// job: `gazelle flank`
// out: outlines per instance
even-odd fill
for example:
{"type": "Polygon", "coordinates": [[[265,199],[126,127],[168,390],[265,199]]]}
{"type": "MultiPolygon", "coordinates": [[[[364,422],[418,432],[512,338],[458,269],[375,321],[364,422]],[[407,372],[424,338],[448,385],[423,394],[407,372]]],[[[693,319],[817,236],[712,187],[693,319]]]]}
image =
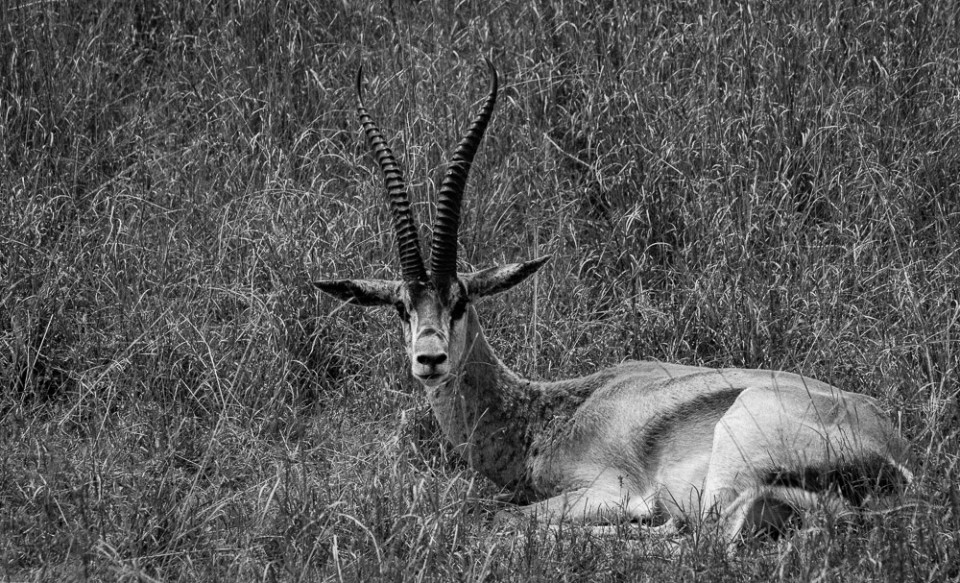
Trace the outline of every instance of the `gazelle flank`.
{"type": "Polygon", "coordinates": [[[362,102],[362,69],[357,76],[358,113],[366,139],[383,173],[394,224],[401,280],[344,279],[315,282],[320,291],[358,305],[394,305],[400,316],[413,375],[420,381],[443,432],[475,469],[516,496],[519,516],[531,515],[544,522],[566,520],[593,523],[632,520],[679,526],[698,520],[717,521],[721,536],[729,543],[757,530],[781,530],[791,517],[817,508],[845,514],[855,510],[871,496],[888,493],[911,481],[908,447],[873,400],[797,374],[769,370],[713,369],[646,361],[628,361],[581,378],[549,382],[528,381],[501,363],[485,336],[475,307],[481,298],[508,290],[541,269],[548,257],[466,273],[457,273],[457,239],[463,195],[469,171],[497,101],[497,70],[489,63],[489,93],[455,151],[439,191],[428,270],[425,266],[401,169],[362,102]]]}

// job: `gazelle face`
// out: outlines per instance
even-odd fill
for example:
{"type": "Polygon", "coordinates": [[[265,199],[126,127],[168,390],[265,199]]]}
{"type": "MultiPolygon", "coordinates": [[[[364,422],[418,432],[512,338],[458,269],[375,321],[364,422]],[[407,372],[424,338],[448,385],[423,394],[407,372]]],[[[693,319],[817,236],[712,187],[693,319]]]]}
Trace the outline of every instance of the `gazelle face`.
{"type": "Polygon", "coordinates": [[[399,314],[412,373],[426,387],[436,386],[449,380],[454,371],[458,370],[464,342],[465,317],[468,299],[459,281],[442,290],[422,288],[411,294],[410,286],[400,286],[401,296],[395,304],[399,314]]]}
{"type": "Polygon", "coordinates": [[[322,291],[346,302],[367,306],[395,306],[400,319],[412,374],[426,387],[436,387],[456,377],[460,370],[464,357],[470,351],[469,307],[476,299],[504,291],[518,284],[537,271],[550,258],[545,256],[532,261],[501,266],[469,274],[462,274],[443,287],[428,283],[379,280],[336,280],[318,281],[314,284],[322,291]]]}
{"type": "Polygon", "coordinates": [[[362,305],[394,305],[400,314],[413,375],[426,387],[436,387],[456,377],[465,352],[469,350],[468,305],[474,299],[509,289],[535,272],[548,258],[544,257],[532,261],[496,267],[465,275],[456,273],[458,231],[462,198],[471,165],[495,106],[498,84],[496,70],[488,60],[490,75],[490,87],[488,95],[458,146],[440,188],[431,249],[430,272],[425,269],[403,177],[396,160],[362,102],[362,68],[357,75],[358,115],[369,145],[376,156],[382,172],[393,217],[402,276],[400,281],[374,280],[331,280],[314,282],[320,290],[345,301],[362,305]]]}

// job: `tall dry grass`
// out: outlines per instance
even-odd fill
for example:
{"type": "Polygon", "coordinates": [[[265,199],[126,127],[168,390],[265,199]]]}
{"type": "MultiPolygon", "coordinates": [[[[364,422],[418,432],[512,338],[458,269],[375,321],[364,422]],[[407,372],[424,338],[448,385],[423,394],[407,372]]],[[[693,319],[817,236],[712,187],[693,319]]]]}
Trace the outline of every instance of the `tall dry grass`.
{"type": "Polygon", "coordinates": [[[60,0],[0,3],[0,415],[0,572],[5,580],[655,581],[946,580],[960,576],[960,503],[958,455],[960,332],[960,18],[953,2],[810,3],[622,2],[406,2],[120,2],[60,0]],[[392,277],[396,272],[388,212],[354,120],[353,74],[364,63],[369,105],[401,157],[422,223],[429,224],[438,177],[484,86],[483,55],[493,58],[504,80],[501,102],[471,178],[461,237],[464,270],[552,253],[538,281],[481,307],[488,334],[507,362],[531,378],[562,378],[631,358],[794,370],[879,398],[915,447],[919,480],[912,506],[745,549],[731,560],[704,538],[686,537],[678,551],[630,532],[599,539],[575,528],[500,536],[491,526],[492,488],[444,449],[407,374],[393,313],[342,308],[314,294],[310,278],[330,275],[392,277]]]}

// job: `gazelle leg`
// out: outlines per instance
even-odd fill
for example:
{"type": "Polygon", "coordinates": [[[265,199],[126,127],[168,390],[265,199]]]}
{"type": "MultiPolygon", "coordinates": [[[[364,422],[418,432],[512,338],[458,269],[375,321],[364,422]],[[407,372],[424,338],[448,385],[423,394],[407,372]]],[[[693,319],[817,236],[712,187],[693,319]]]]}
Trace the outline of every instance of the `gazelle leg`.
{"type": "Polygon", "coordinates": [[[672,517],[661,524],[654,526],[647,524],[640,523],[616,524],[608,524],[593,526],[588,531],[593,535],[599,537],[613,537],[625,533],[635,532],[644,536],[667,537],[675,535],[681,531],[677,521],[672,517]]]}
{"type": "Polygon", "coordinates": [[[596,484],[592,486],[569,491],[561,494],[509,512],[505,511],[498,513],[497,520],[501,522],[514,522],[525,517],[534,517],[538,523],[555,525],[565,522],[585,524],[597,524],[636,520],[641,521],[653,518],[654,511],[642,496],[634,496],[619,487],[609,488],[596,484]]]}
{"type": "Polygon", "coordinates": [[[790,520],[795,517],[804,520],[809,514],[821,512],[839,521],[848,521],[856,514],[853,509],[841,496],[830,493],[816,493],[794,487],[763,486],[750,489],[744,492],[725,508],[721,517],[724,539],[729,543],[734,543],[741,536],[760,529],[767,529],[778,532],[785,531],[790,520]]]}

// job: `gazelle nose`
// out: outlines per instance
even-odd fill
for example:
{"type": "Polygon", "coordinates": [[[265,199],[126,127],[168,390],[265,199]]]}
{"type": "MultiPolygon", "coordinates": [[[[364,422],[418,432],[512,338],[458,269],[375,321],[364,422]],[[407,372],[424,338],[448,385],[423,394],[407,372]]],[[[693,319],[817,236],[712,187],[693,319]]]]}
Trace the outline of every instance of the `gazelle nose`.
{"type": "Polygon", "coordinates": [[[426,366],[438,366],[447,360],[447,356],[445,353],[427,354],[423,353],[417,355],[416,359],[419,364],[426,366]]]}

